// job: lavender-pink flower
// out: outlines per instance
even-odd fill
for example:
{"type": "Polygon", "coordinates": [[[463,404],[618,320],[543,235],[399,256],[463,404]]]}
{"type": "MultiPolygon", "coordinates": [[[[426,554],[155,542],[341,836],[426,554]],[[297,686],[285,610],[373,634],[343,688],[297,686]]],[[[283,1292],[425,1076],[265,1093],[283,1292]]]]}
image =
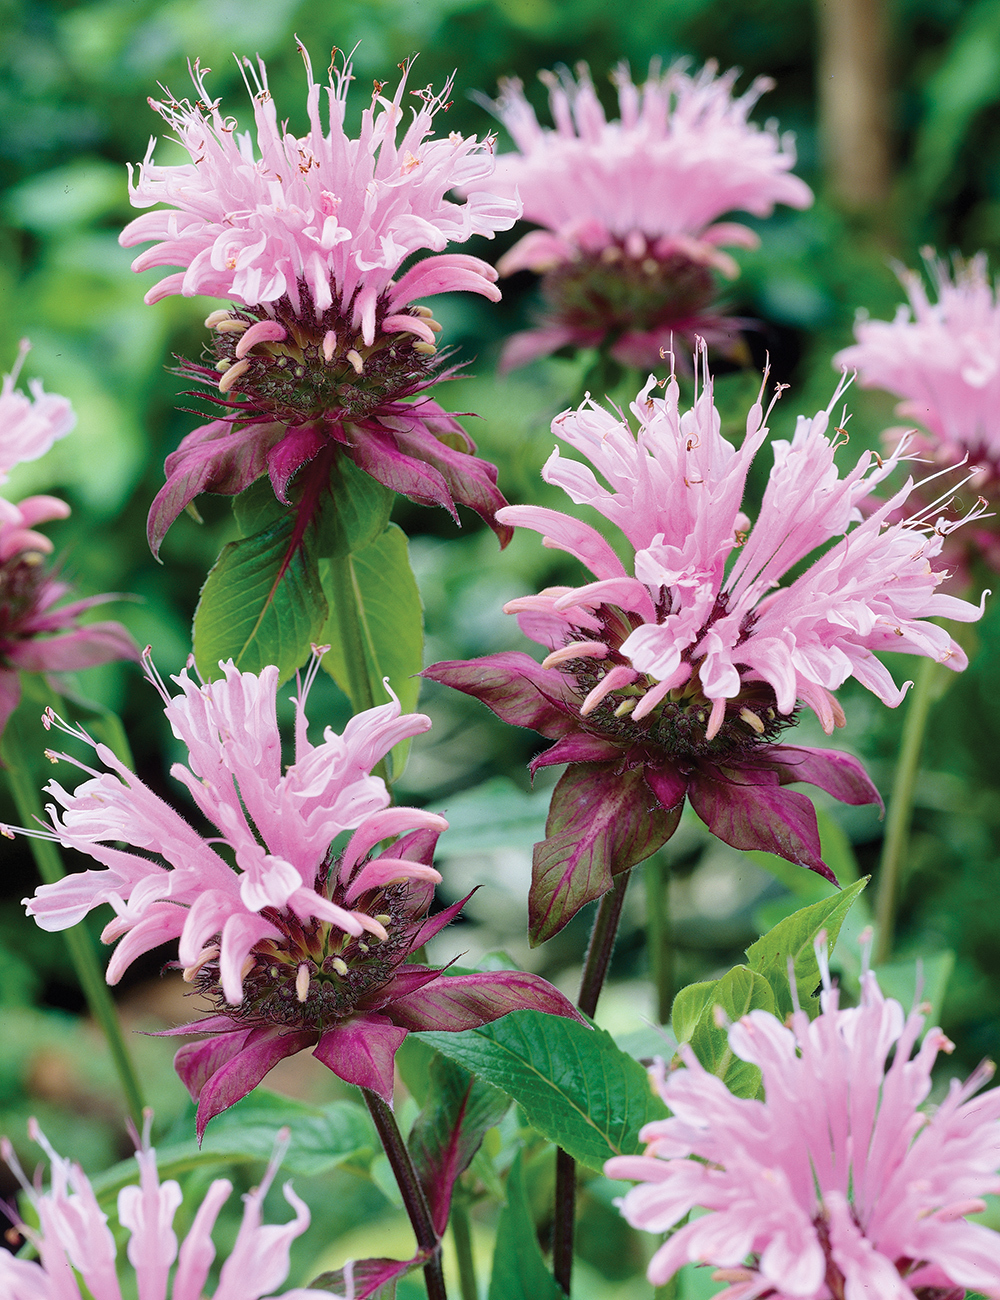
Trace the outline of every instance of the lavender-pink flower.
{"type": "Polygon", "coordinates": [[[953,1046],[937,1027],[920,1037],[925,1018],[918,1008],[906,1016],[898,1002],[883,997],[873,972],[864,969],[861,1006],[842,1010],[822,953],[822,1012],[813,1022],[797,1007],[789,1027],[764,1010],[752,1011],[729,1029],[729,1045],[736,1056],[761,1070],[765,1100],[737,1098],[682,1045],[683,1067],[667,1072],[661,1063],[651,1073],[672,1117],[645,1126],[646,1155],[613,1158],[604,1168],[610,1177],[639,1181],[621,1202],[622,1213],[634,1227],[669,1235],[648,1266],[649,1281],[661,1286],[686,1263],[715,1265],[715,1279],[731,1283],[718,1300],[830,1300],[962,1300],[967,1290],[1000,1298],[1000,1234],[968,1219],[985,1208],[984,1196],[1000,1193],[1000,1089],[977,1095],[994,1072],[991,1064],[982,1065],[963,1085],[954,1079],[937,1108],[920,1110],[930,1091],[935,1057],[953,1046]],[[696,1206],[710,1212],[679,1226],[696,1206]]]}
{"type": "MultiPolygon", "coordinates": [[[[39,1260],[16,1258],[7,1250],[0,1251],[0,1293],[4,1300],[103,1300],[121,1300],[115,1239],[87,1178],[80,1167],[57,1153],[33,1119],[28,1134],[43,1148],[51,1163],[51,1184],[45,1192],[26,1179],[8,1139],[3,1138],[1,1156],[17,1176],[39,1219],[38,1228],[21,1225],[21,1232],[36,1249],[39,1260]]],[[[175,1180],[159,1181],[155,1150],[149,1145],[149,1122],[136,1155],[141,1182],[123,1188],[118,1197],[118,1219],[129,1234],[126,1292],[147,1300],[206,1300],[206,1284],[217,1251],[211,1237],[218,1214],[233,1189],[228,1178],[212,1181],[181,1244],[171,1226],[184,1195],[175,1180]]],[[[222,1265],[212,1300],[258,1300],[284,1281],[289,1270],[289,1245],[309,1227],[310,1211],[286,1181],[282,1191],[295,1216],[282,1226],[263,1223],[262,1207],[290,1138],[285,1129],[259,1186],[245,1196],[243,1218],[233,1249],[222,1265]]],[[[325,1290],[294,1288],[281,1294],[281,1300],[308,1300],[331,1295],[325,1290]]]]}
{"type": "Polygon", "coordinates": [[[404,97],[412,68],[408,64],[391,100],[378,82],[356,139],[344,127],[351,66],[346,59],[325,88],[314,80],[308,57],[300,45],[307,71],[309,132],[297,138],[279,121],[263,63],[243,67],[254,110],[257,146],[209,93],[202,70],[194,66],[197,101],[150,101],[190,156],[190,162],[168,166],[155,163],[152,143],[129,191],[134,206],[156,208],[131,221],[120,237],[126,246],[155,241],[132,267],[181,266],[146,294],[151,303],[170,293],[228,298],[236,305],[210,314],[215,365],[187,364],[188,373],[214,390],[213,400],[226,414],[190,434],[167,462],[167,482],[150,511],[150,540],[155,549],[176,515],[202,490],[234,495],[267,472],[279,499],[286,502],[290,478],[307,463],[328,477],[331,452],[343,453],[387,487],[454,511],[459,500],[490,519],[502,503],[494,468],[473,457],[474,445],[457,422],[426,396],[410,401],[442,377],[436,352],[440,326],[419,299],[450,291],[472,291],[497,301],[496,271],[477,257],[443,251],[448,245],[509,228],[521,210],[518,202],[491,191],[492,141],[431,133],[435,115],[446,110],[451,81],[439,95],[427,88],[410,91],[418,103],[407,123],[404,97]],[[466,192],[462,202],[446,197],[456,186],[466,192]],[[401,267],[422,249],[433,255],[401,267]]]}
{"type": "Polygon", "coordinates": [[[615,72],[621,118],[609,122],[584,64],[575,79],[566,71],[546,77],[554,129],[541,127],[517,80],[505,82],[493,108],[514,139],[518,151],[499,155],[493,186],[501,193],[522,198],[525,218],[543,227],[526,235],[499,262],[501,275],[525,268],[544,274],[542,291],[549,309],[541,328],[514,336],[504,352],[503,365],[508,369],[566,345],[589,346],[605,343],[622,364],[642,367],[658,364],[661,348],[672,348],[672,337],[721,339],[735,327],[710,307],[717,293],[713,269],[732,279],[739,266],[721,246],[756,247],[757,235],[745,226],[718,218],[734,210],[768,216],[777,202],[802,208],[813,202],[810,188],[790,171],[796,161],[792,137],[747,120],[756,100],[774,84],[761,76],[738,98],[732,93],[738,70],[719,75],[712,62],[693,75],[676,63],[662,73],[655,61],[644,84],[636,86],[625,64],[615,72]]]}

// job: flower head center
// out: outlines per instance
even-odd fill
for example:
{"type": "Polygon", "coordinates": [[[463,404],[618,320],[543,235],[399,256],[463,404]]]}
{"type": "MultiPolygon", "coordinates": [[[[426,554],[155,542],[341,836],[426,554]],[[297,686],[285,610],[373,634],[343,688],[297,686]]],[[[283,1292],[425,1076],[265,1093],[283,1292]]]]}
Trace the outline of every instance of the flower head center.
{"type": "Polygon", "coordinates": [[[0,663],[4,662],[4,644],[20,638],[25,621],[38,605],[42,589],[47,579],[43,556],[37,551],[21,551],[0,564],[0,663]]]}

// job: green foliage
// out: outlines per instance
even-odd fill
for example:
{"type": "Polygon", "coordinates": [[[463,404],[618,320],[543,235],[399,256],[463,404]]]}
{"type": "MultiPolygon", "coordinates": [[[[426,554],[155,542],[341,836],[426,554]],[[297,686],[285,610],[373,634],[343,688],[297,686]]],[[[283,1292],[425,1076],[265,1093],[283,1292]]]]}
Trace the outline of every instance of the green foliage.
{"type": "Polygon", "coordinates": [[[194,621],[194,650],[197,669],[207,681],[220,675],[219,663],[232,659],[239,670],[259,673],[268,663],[278,666],[280,682],[286,680],[301,666],[324,627],[329,614],[310,532],[296,545],[294,516],[286,513],[254,535],[226,545],[204,583],[194,621]]]}
{"type": "Polygon", "coordinates": [[[640,1148],[638,1133],[644,1124],[665,1114],[664,1107],[650,1087],[646,1072],[633,1058],[619,1049],[606,1031],[589,1028],[568,1018],[521,1010],[476,1029],[459,1033],[428,1033],[420,1036],[442,1053],[516,1100],[532,1126],[583,1164],[598,1170],[612,1155],[636,1153],[640,1148]]]}
{"type": "Polygon", "coordinates": [[[563,1293],[554,1280],[543,1258],[525,1188],[521,1157],[519,1153],[511,1168],[506,1185],[506,1202],[498,1225],[488,1300],[561,1300],[563,1293]]]}

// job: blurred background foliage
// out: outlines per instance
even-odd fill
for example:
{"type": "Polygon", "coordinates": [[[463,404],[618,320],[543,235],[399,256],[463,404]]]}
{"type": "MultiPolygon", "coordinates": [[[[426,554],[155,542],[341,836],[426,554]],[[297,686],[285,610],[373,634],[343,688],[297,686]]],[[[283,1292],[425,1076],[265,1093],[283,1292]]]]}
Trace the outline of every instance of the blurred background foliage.
{"type": "MultiPolygon", "coordinates": [[[[820,68],[857,55],[836,48],[836,20],[858,0],[688,0],[398,0],[92,0],[0,0],[0,217],[0,358],[7,369],[24,334],[34,343],[24,374],[73,399],[79,427],[41,462],[19,469],[8,492],[57,491],[73,503],[73,517],[51,529],[63,567],[85,593],[115,590],[135,598],[115,609],[166,674],[184,666],[199,587],[220,546],[234,534],[228,501],[202,498],[202,525],[182,515],[155,565],[143,540],[146,508],[162,481],[162,459],[193,425],[170,356],[200,354],[207,301],[170,299],[146,308],[141,297],[156,275],[134,276],[116,235],[129,217],[124,166],[141,159],[160,122],[145,105],[159,83],[184,96],[189,56],[214,69],[209,85],[244,125],[251,116],[234,53],[264,56],[280,116],[304,130],[303,71],[293,32],[324,68],[332,45],[354,52],[358,114],[372,79],[394,81],[396,64],[419,51],[413,85],[457,77],[445,129],[483,134],[496,126],[468,95],[515,74],[542,109],[537,69],[586,60],[611,108],[610,68],[625,58],[639,77],[651,58],[717,62],[777,81],[754,113],[796,133],[800,173],[818,192],[815,207],[757,222],[761,249],[740,255],[743,276],[726,291],[732,312],[761,322],[745,335],[754,366],[721,374],[716,390],[729,434],[738,439],[767,352],[776,378],[790,384],[771,422],[775,436],[788,436],[795,415],[826,405],[835,381],[829,358],[849,340],[857,309],[887,318],[902,297],[889,262],[917,263],[921,246],[1000,256],[1000,0],[896,0],[885,9],[884,163],[867,197],[843,173],[858,148],[830,149],[836,119],[817,109],[820,68]]],[[[899,929],[898,957],[955,962],[941,1011],[962,1071],[1000,1048],[1000,606],[967,635],[973,666],[936,701],[926,748],[899,929]]],[[[547,783],[530,792],[525,767],[539,740],[503,726],[468,698],[428,685],[420,699],[436,726],[415,744],[399,795],[447,810],[454,827],[442,840],[445,902],[485,881],[465,920],[436,940],[435,958],[500,949],[571,988],[588,926],[584,913],[545,949],[529,953],[524,934],[530,846],[544,828],[547,783]]],[[[3,844],[3,900],[0,904],[0,1129],[19,1137],[28,1112],[42,1116],[55,1143],[96,1170],[122,1149],[116,1087],[94,1031],[78,1017],[82,1003],[59,940],[26,923],[17,900],[35,887],[34,867],[21,841],[3,844]]],[[[434,308],[472,376],[444,386],[443,402],[462,413],[511,501],[563,502],[538,476],[553,442],[548,423],[579,391],[591,358],[552,358],[499,381],[493,373],[502,338],[531,320],[537,289],[528,273],[513,277],[498,308],[465,294],[434,308]]],[[[504,554],[472,514],[457,531],[445,514],[398,502],[395,518],[407,531],[425,605],[428,661],[526,647],[501,602],[547,583],[576,580],[571,562],[520,534],[504,554]]],[[[824,887],[804,872],[774,871],[712,840],[692,818],[668,847],[676,974],[681,983],[724,971],[768,924],[824,887]]],[[[90,719],[86,700],[121,712],[142,778],[177,801],[183,794],[167,773],[176,749],[151,691],[134,668],[114,666],[81,674],[77,712],[90,719]]],[[[648,1295],[600,1179],[582,1211],[598,1232],[581,1232],[581,1295],[648,1295]]],[[[601,1016],[617,1032],[635,1031],[652,1017],[639,888],[635,889],[601,1016]]],[[[859,688],[841,692],[849,723],[837,742],[861,754],[887,793],[902,719],[859,688]]],[[[186,1007],[157,955],[135,967],[120,992],[128,1024],[141,1028],[179,1021],[186,1007]]],[[[338,1171],[337,1197],[316,1191],[326,1238],[368,1213],[396,1214],[379,1186],[338,1171]]],[[[161,1041],[139,1039],[139,1056],[163,1127],[184,1122],[185,1100],[161,1041]]],[[[877,867],[881,826],[874,812],[834,806],[834,828],[864,873],[877,867]]],[[[850,456],[871,445],[893,420],[891,398],[851,389],[850,456]]],[[[320,1104],[342,1096],[331,1074],[302,1065],[271,1077],[275,1087],[320,1104]]],[[[314,726],[344,725],[347,701],[324,678],[310,701],[314,726]]],[[[546,1201],[544,1165],[528,1166],[529,1191],[538,1208],[546,1201]]],[[[523,230],[468,249],[494,260],[523,230]]],[[[17,722],[43,739],[31,700],[17,722]]],[[[161,140],[157,161],[180,160],[175,147],[161,140]]],[[[299,1247],[299,1283],[316,1260],[299,1247]]],[[[633,376],[614,395],[628,401],[638,387],[633,376]]],[[[805,721],[802,743],[827,743],[805,721]]]]}

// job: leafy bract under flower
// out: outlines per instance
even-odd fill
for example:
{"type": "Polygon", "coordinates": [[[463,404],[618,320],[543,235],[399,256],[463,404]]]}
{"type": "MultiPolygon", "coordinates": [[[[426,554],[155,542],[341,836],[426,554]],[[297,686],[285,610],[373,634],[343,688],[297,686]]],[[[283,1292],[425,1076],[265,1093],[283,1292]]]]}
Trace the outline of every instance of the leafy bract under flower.
{"type": "MultiPolygon", "coordinates": [[[[708,376],[690,411],[680,412],[678,383],[671,378],[661,398],[652,377],[630,408],[640,428],[591,402],[554,420],[553,431],[599,470],[554,451],[542,476],[622,529],[635,554],[630,574],[606,539],[591,526],[547,507],[511,506],[500,513],[504,522],[539,531],[546,545],[567,551],[590,569],[594,580],[580,587],[557,587],[508,603],[524,632],[549,652],[543,663],[514,653],[430,667],[426,675],[477,696],[508,722],[533,728],[558,742],[532,765],[571,764],[555,793],[548,832],[578,846],[598,822],[584,808],[621,798],[627,773],[636,817],[646,816],[651,806],[679,814],[685,795],[716,835],[741,849],[762,848],[825,873],[811,802],[784,786],[807,781],[852,804],[880,801],[858,761],[845,754],[774,743],[802,704],[813,709],[828,734],[845,719],[832,692],[851,674],[892,707],[905,695],[874,652],[892,650],[928,656],[959,670],[967,663],[962,649],[930,617],[976,620],[981,608],[935,591],[945,574],[931,566],[952,523],[915,519],[886,526],[886,517],[907,495],[910,484],[862,521],[858,505],[897,463],[866,452],[843,479],[834,464],[839,435],[827,433],[834,402],[809,420],[800,416],[793,439],[773,442],[774,463],[757,520],[752,525],[741,504],[747,473],[768,432],[760,399],[749,412],[745,439],[738,450],[723,438],[708,376]],[[786,587],[779,584],[787,572],[825,545],[819,557],[786,587]]],[[[552,889],[575,891],[572,856],[549,863],[545,844],[537,849],[533,912],[540,937],[551,932],[552,889]]],[[[612,874],[653,851],[673,829],[675,821],[652,826],[641,854],[597,870],[568,912],[609,887],[612,874]]]]}
{"type": "Polygon", "coordinates": [[[654,62],[644,85],[635,86],[626,65],[615,73],[621,119],[608,122],[584,64],[577,77],[546,75],[555,130],[541,127],[517,80],[504,83],[493,109],[510,132],[519,151],[498,156],[494,187],[524,202],[524,217],[544,228],[527,234],[498,264],[502,275],[525,268],[544,274],[543,291],[549,310],[541,328],[515,336],[503,356],[507,369],[568,344],[585,347],[610,342],[612,356],[624,364],[639,367],[657,364],[661,348],[672,348],[672,336],[720,338],[734,327],[710,307],[717,290],[712,269],[732,278],[739,267],[721,245],[755,247],[758,238],[748,227],[717,219],[732,210],[767,216],[778,202],[801,208],[813,202],[810,187],[790,173],[796,159],[791,137],[748,122],[749,111],[772,82],[759,77],[740,98],[732,95],[737,70],[718,76],[714,63],[692,76],[678,63],[662,73],[654,62]]]}
{"type": "MultiPolygon", "coordinates": [[[[44,1193],[27,1181],[8,1140],[3,1138],[2,1157],[19,1179],[38,1217],[38,1228],[22,1226],[21,1231],[38,1250],[39,1261],[16,1258],[7,1250],[0,1251],[0,1291],[6,1300],[109,1300],[121,1300],[114,1237],[87,1177],[79,1166],[56,1153],[33,1119],[28,1131],[51,1161],[51,1185],[44,1193]]],[[[210,1185],[180,1246],[172,1225],[184,1194],[175,1180],[160,1183],[147,1125],[141,1148],[135,1153],[141,1181],[119,1191],[118,1219],[129,1234],[127,1252],[131,1276],[125,1286],[141,1300],[206,1300],[208,1274],[217,1253],[211,1235],[219,1212],[233,1190],[229,1179],[216,1179],[210,1185]]],[[[309,1209],[286,1181],[282,1191],[295,1216],[283,1225],[263,1224],[263,1201],[273,1181],[288,1140],[286,1129],[260,1185],[244,1197],[243,1220],[229,1257],[223,1262],[213,1300],[258,1300],[286,1280],[291,1242],[304,1232],[310,1223],[309,1209]]],[[[330,1291],[296,1288],[282,1293],[282,1300],[330,1297],[330,1291]]]]}
{"type": "Polygon", "coordinates": [[[975,1096],[994,1070],[981,1066],[963,1086],[953,1079],[941,1105],[929,1113],[917,1109],[927,1099],[936,1055],[953,1047],[939,1029],[929,1029],[914,1056],[925,1018],[916,1010],[906,1017],[898,1001],[883,998],[874,974],[863,972],[861,1006],[843,1011],[824,964],[822,1014],[812,1022],[798,1009],[789,1028],[768,1012],[755,1009],[728,1030],[732,1052],[762,1070],[765,1101],[735,1098],[715,1075],[706,1072],[687,1045],[680,1048],[685,1067],[667,1073],[661,1062],[651,1073],[672,1115],[644,1127],[645,1155],[613,1158],[604,1168],[610,1177],[639,1181],[620,1203],[630,1224],[668,1237],[648,1266],[649,1281],[660,1286],[688,1261],[716,1265],[715,1279],[733,1284],[719,1294],[727,1300],[822,1300],[868,1296],[886,1300],[960,1300],[967,1290],[1000,1298],[1000,1235],[966,1218],[986,1208],[982,1196],[1000,1193],[1000,1089],[975,1096]],[[695,1206],[711,1212],[677,1228],[695,1206]]]}

